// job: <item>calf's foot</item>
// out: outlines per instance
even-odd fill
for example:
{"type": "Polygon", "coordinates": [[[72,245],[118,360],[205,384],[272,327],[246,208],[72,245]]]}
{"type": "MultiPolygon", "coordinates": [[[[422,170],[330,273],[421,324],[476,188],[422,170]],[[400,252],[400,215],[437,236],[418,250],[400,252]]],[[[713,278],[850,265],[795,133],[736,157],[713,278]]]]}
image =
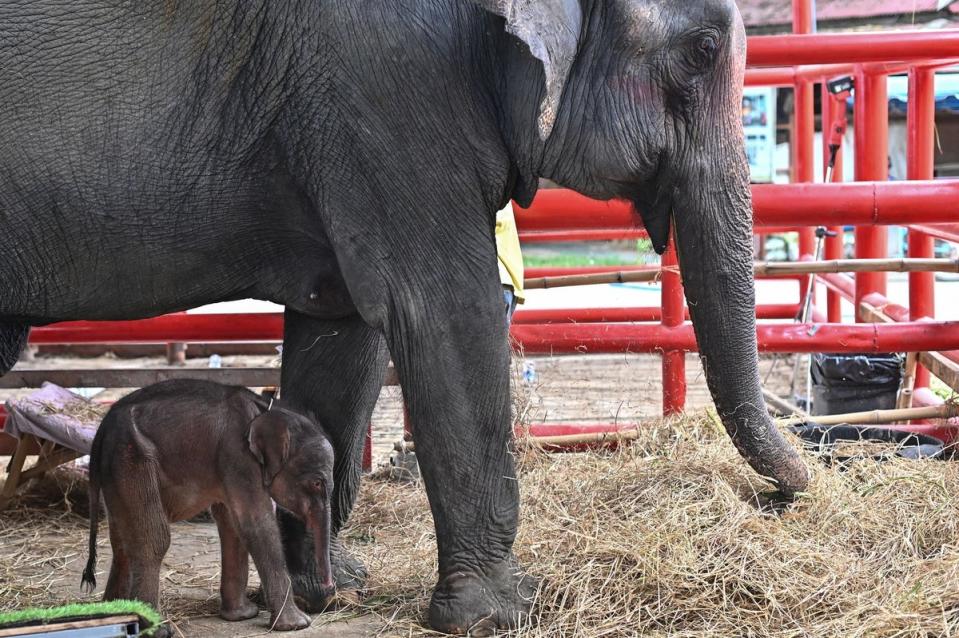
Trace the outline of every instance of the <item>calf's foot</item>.
{"type": "Polygon", "coordinates": [[[249,619],[258,615],[259,609],[257,605],[247,599],[240,603],[241,604],[228,606],[221,604],[220,616],[227,621],[240,621],[249,619]]]}
{"type": "Polygon", "coordinates": [[[442,575],[432,597],[429,610],[429,624],[435,629],[444,633],[475,636],[491,636],[498,630],[513,630],[529,622],[531,605],[536,588],[535,580],[521,569],[513,557],[479,569],[461,569],[442,575]]]}

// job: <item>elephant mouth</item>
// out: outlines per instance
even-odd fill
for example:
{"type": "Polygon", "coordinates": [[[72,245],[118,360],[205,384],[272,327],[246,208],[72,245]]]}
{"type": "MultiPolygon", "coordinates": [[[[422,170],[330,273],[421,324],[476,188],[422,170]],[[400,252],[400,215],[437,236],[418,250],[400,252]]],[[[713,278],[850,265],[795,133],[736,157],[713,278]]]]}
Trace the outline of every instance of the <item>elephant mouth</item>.
{"type": "Polygon", "coordinates": [[[635,212],[639,215],[649,236],[654,250],[661,255],[665,252],[669,240],[675,195],[675,185],[669,174],[666,160],[661,154],[650,176],[643,180],[638,180],[630,184],[626,197],[632,204],[635,212]]]}
{"type": "Polygon", "coordinates": [[[653,197],[638,196],[631,199],[634,209],[640,216],[655,251],[660,255],[664,253],[668,244],[671,228],[671,224],[673,213],[673,190],[672,185],[667,185],[662,182],[653,187],[653,197]]]}

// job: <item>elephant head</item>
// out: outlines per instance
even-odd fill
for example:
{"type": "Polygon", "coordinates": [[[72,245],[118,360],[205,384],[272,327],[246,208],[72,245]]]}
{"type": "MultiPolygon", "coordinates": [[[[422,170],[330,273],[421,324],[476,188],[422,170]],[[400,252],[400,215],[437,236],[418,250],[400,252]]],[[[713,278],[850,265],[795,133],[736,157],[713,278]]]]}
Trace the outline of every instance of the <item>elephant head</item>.
{"type": "Polygon", "coordinates": [[[513,42],[496,47],[502,79],[498,100],[518,186],[512,195],[528,206],[540,176],[597,199],[626,199],[635,205],[659,254],[665,250],[671,233],[675,234],[689,306],[710,391],[725,427],[739,451],[759,473],[773,480],[785,493],[804,490],[808,479],[804,465],[765,412],[758,371],[752,264],[751,194],[740,111],[747,42],[742,20],[733,0],[539,0],[475,0],[502,21],[513,42]]]}
{"type": "Polygon", "coordinates": [[[329,598],[334,591],[330,554],[331,515],[330,496],[333,490],[333,450],[323,431],[302,415],[282,408],[275,407],[262,413],[249,424],[249,448],[261,467],[263,483],[274,501],[303,521],[312,536],[318,575],[322,583],[325,598],[329,598]]]}

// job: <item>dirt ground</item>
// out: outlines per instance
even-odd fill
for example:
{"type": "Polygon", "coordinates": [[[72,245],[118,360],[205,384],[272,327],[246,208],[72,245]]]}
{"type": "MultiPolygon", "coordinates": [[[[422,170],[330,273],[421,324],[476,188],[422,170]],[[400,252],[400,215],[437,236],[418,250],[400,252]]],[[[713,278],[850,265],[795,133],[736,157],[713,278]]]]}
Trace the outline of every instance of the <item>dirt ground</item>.
{"type": "MultiPolygon", "coordinates": [[[[661,374],[659,357],[646,355],[537,358],[514,363],[514,403],[525,412],[521,416],[524,422],[633,422],[658,416],[661,411],[661,374]],[[535,379],[529,381],[522,378],[524,364],[535,368],[535,379]]],[[[87,520],[81,491],[72,501],[62,497],[63,477],[59,485],[51,483],[10,511],[0,514],[0,561],[6,564],[0,570],[0,611],[36,604],[51,605],[96,598],[79,593],[80,572],[86,559],[87,520]]],[[[213,523],[185,522],[174,525],[171,548],[165,560],[161,583],[163,612],[170,615],[182,636],[254,636],[268,631],[268,614],[244,623],[227,623],[217,618],[219,553],[217,533],[213,523]]],[[[402,400],[399,388],[384,388],[373,418],[374,467],[388,465],[394,442],[402,437],[402,400]]],[[[299,636],[335,636],[345,638],[391,635],[383,632],[384,618],[352,611],[316,616],[312,627],[299,636]]],[[[125,360],[103,357],[94,360],[46,359],[20,364],[26,367],[127,367],[164,365],[159,359],[125,360]]],[[[688,409],[695,412],[710,403],[699,360],[691,356],[687,363],[688,409]]],[[[105,525],[101,523],[99,568],[101,589],[111,560],[105,525]]],[[[268,365],[269,357],[224,357],[223,365],[268,365]]],[[[362,532],[347,536],[353,550],[363,557],[370,542],[362,532]]],[[[788,362],[779,361],[771,385],[782,387],[793,367],[788,362]]],[[[116,399],[126,390],[106,390],[97,399],[116,399]]],[[[0,400],[24,393],[11,391],[0,395],[0,400]]],[[[761,367],[764,375],[772,360],[766,359],[761,367]]],[[[191,360],[190,365],[206,365],[206,360],[191,360]]],[[[251,588],[257,581],[255,570],[251,570],[251,588]]],[[[374,573],[376,566],[366,561],[374,573]]]]}

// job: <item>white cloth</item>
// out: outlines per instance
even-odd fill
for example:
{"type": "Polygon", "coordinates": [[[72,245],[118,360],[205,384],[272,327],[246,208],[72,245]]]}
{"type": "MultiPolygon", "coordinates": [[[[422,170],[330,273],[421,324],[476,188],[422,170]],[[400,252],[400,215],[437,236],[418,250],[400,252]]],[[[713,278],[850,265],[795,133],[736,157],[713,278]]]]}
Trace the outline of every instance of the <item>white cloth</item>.
{"type": "Polygon", "coordinates": [[[5,402],[8,414],[4,432],[18,439],[24,435],[33,435],[42,439],[51,441],[84,454],[89,454],[95,434],[101,420],[97,415],[92,402],[52,383],[45,382],[40,389],[21,399],[10,399],[5,402]]]}

